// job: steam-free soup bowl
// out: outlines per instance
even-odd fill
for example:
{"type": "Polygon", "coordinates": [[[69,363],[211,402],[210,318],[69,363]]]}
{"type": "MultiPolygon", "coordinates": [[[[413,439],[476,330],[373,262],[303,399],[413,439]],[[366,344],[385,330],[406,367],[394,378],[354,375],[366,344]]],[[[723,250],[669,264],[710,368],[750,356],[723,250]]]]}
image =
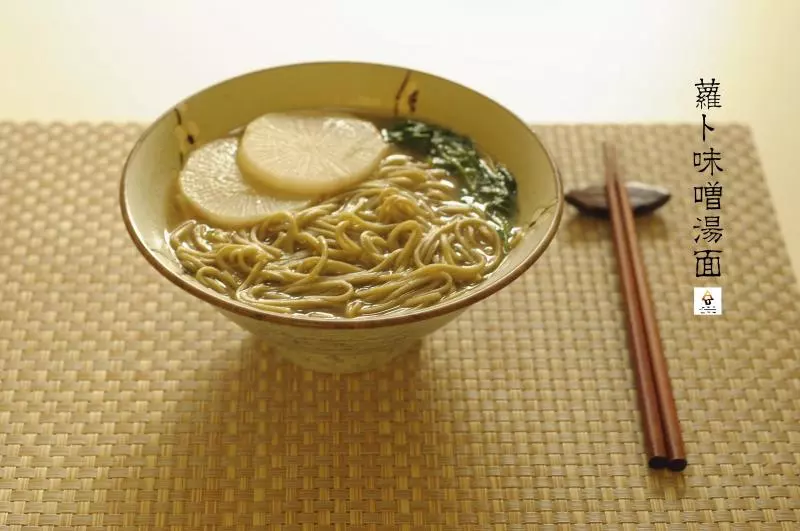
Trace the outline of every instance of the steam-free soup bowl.
{"type": "Polygon", "coordinates": [[[452,321],[472,305],[493,294],[519,277],[541,257],[557,232],[564,204],[561,181],[554,162],[538,137],[522,120],[494,101],[470,89],[440,77],[402,67],[349,62],[328,62],[290,65],[249,73],[204,89],[172,107],[146,129],[129,154],[122,173],[120,192],[121,212],[131,239],[147,261],[165,278],[203,302],[213,306],[234,323],[265,340],[274,353],[301,366],[324,372],[354,372],[372,369],[411,349],[420,339],[452,321]],[[480,285],[429,308],[393,315],[335,319],[266,313],[207,289],[182,271],[165,240],[165,230],[170,228],[169,207],[179,170],[188,153],[196,147],[242,127],[264,113],[300,109],[335,107],[384,116],[408,117],[430,122],[469,136],[498,162],[504,163],[518,180],[519,224],[526,227],[525,236],[495,272],[480,285]]]}

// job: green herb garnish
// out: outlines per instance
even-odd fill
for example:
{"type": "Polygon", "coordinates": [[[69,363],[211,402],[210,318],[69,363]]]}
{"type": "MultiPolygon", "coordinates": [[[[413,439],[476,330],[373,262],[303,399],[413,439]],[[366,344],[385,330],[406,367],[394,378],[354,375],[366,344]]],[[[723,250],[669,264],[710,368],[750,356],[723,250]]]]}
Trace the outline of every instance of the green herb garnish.
{"type": "Polygon", "coordinates": [[[491,166],[485,159],[481,157],[470,140],[449,130],[432,126],[421,122],[407,120],[383,130],[384,138],[389,142],[425,158],[427,163],[436,168],[443,169],[462,181],[462,199],[469,196],[485,207],[487,213],[506,239],[509,235],[510,223],[516,212],[516,181],[509,171],[501,165],[491,166]]]}

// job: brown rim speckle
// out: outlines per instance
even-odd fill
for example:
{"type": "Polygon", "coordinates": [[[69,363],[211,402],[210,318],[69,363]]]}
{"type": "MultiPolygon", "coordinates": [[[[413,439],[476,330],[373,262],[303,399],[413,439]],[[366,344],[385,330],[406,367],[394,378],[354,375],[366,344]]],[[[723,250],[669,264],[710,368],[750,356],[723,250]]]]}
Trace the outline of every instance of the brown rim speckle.
{"type": "Polygon", "coordinates": [[[407,70],[405,75],[398,90],[397,91],[395,96],[394,115],[396,118],[399,114],[399,108],[402,95],[409,81],[412,74],[412,70],[407,70]]]}
{"type": "Polygon", "coordinates": [[[413,90],[408,97],[407,101],[409,108],[412,113],[416,112],[416,107],[418,99],[419,94],[419,90],[413,90]]]}

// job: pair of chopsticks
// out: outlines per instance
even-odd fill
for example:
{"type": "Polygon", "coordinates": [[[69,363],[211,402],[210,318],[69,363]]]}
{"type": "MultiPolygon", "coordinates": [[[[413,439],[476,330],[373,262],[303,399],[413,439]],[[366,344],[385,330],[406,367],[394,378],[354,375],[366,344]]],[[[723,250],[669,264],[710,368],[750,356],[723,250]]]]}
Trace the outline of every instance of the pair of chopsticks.
{"type": "Polygon", "coordinates": [[[619,176],[617,159],[615,149],[609,143],[604,143],[604,153],[606,180],[606,191],[623,294],[627,310],[627,321],[633,369],[635,373],[649,467],[654,468],[668,468],[675,471],[686,469],[687,464],[681,430],[668,373],[668,367],[663,354],[659,332],[634,224],[633,212],[627,190],[619,176]]]}

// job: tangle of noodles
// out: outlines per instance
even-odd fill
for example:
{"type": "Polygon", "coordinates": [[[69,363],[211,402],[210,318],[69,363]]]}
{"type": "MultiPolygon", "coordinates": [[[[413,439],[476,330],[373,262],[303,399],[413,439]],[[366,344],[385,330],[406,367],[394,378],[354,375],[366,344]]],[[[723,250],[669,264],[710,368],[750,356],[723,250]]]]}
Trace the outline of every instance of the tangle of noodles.
{"type": "Polygon", "coordinates": [[[225,231],[191,220],[181,223],[168,236],[170,245],[181,265],[203,285],[248,305],[271,312],[353,317],[394,312],[430,306],[479,281],[496,268],[504,256],[504,240],[479,207],[458,200],[458,186],[443,172],[402,154],[391,154],[383,159],[373,177],[348,190],[296,212],[277,212],[247,230],[225,231]]]}

